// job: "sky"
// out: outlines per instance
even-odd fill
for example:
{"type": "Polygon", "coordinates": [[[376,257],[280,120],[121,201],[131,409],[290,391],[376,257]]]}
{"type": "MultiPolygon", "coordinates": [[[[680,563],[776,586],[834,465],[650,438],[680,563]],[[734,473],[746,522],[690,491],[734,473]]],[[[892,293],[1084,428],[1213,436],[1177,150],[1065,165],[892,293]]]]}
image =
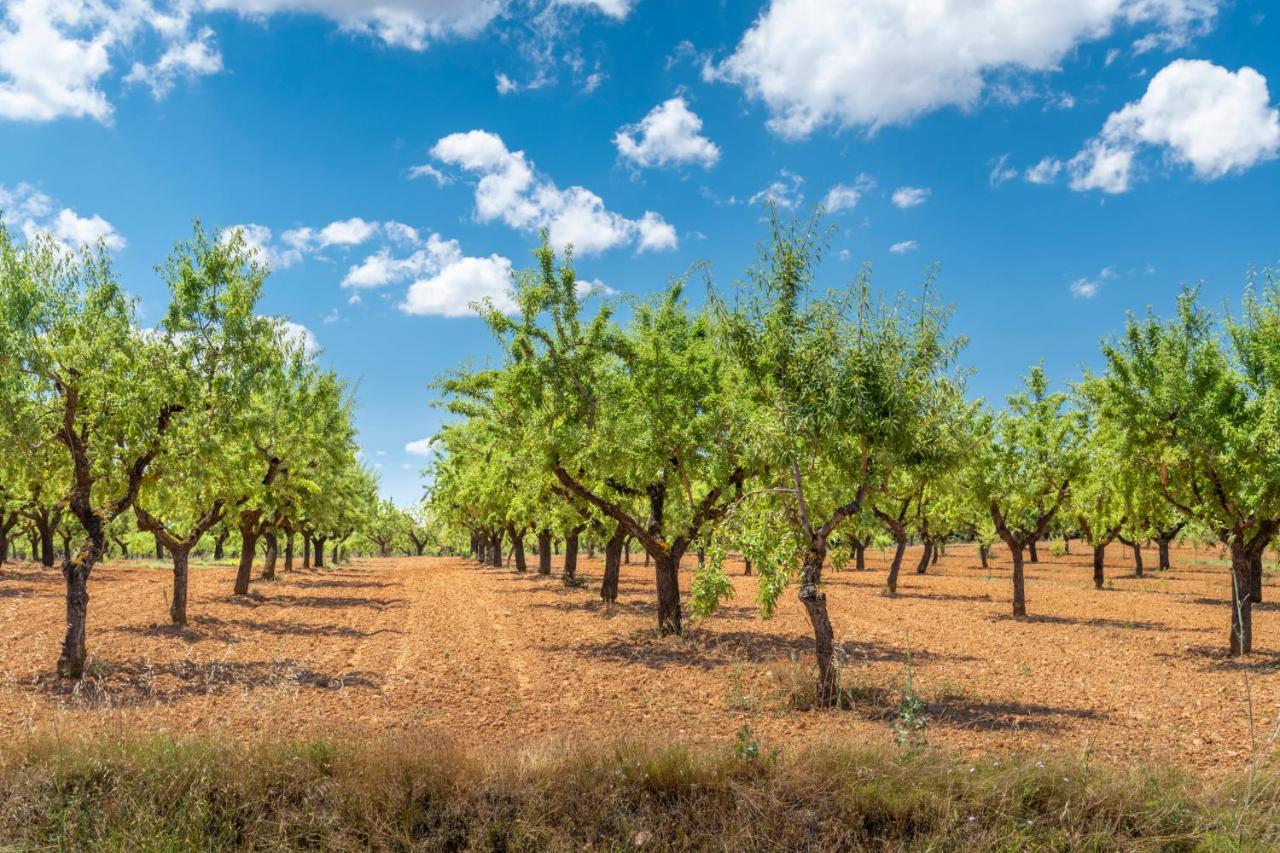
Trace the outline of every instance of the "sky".
{"type": "MultiPolygon", "coordinates": [[[[297,323],[321,362],[352,382],[364,458],[380,472],[384,492],[406,506],[421,494],[428,439],[443,419],[428,384],[446,370],[494,356],[493,339],[467,306],[485,296],[507,307],[511,272],[529,267],[539,228],[575,248],[579,276],[597,299],[647,294],[705,264],[719,289],[740,280],[767,232],[767,202],[800,216],[823,204],[832,235],[818,284],[841,287],[868,264],[878,289],[912,291],[935,266],[939,291],[955,308],[952,331],[966,336],[971,393],[999,402],[1037,362],[1061,387],[1100,362],[1098,340],[1122,329],[1126,310],[1170,310],[1181,285],[1198,283],[1211,306],[1237,304],[1248,273],[1280,258],[1280,4],[1240,0],[386,0],[375,5],[353,0],[0,0],[0,218],[19,232],[48,231],[69,246],[103,239],[146,325],[163,315],[166,290],[154,269],[198,219],[213,229],[239,228],[272,266],[262,310],[297,323]]],[[[705,293],[699,272],[688,289],[695,302],[705,293]]]]}

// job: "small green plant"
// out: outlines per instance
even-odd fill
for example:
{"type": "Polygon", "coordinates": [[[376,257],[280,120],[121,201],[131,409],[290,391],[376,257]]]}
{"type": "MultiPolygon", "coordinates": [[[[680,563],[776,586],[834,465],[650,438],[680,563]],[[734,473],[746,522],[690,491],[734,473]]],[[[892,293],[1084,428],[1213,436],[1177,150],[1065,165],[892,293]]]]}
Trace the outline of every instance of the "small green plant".
{"type": "Polygon", "coordinates": [[[738,758],[749,761],[756,761],[760,756],[760,746],[758,741],[754,738],[749,724],[744,723],[742,727],[738,730],[733,748],[734,753],[738,758]]]}
{"type": "Polygon", "coordinates": [[[916,692],[914,685],[914,670],[909,649],[905,665],[905,672],[898,705],[895,711],[893,727],[895,741],[901,748],[916,749],[926,746],[927,709],[925,703],[916,692]]]}

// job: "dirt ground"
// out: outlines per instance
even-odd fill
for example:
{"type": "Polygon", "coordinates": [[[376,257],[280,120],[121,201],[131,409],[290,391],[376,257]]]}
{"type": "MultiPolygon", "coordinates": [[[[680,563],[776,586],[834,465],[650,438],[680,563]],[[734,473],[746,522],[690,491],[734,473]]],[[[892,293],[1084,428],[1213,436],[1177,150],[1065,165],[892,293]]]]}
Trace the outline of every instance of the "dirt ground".
{"type": "Polygon", "coordinates": [[[835,631],[845,659],[844,681],[860,700],[853,710],[809,712],[789,708],[787,692],[812,650],[808,624],[792,590],[770,621],[757,615],[754,578],[734,576],[737,595],[716,615],[692,626],[684,638],[656,639],[652,573],[635,557],[624,569],[618,606],[608,614],[597,597],[601,563],[585,561],[583,587],[566,588],[556,576],[521,575],[451,558],[360,560],[333,570],[295,571],[274,582],[256,582],[251,599],[231,597],[233,568],[194,569],[188,630],[166,627],[169,572],[127,563],[100,566],[91,580],[90,631],[91,678],[72,691],[51,675],[62,633],[62,586],[58,572],[11,564],[0,571],[0,731],[197,732],[222,737],[339,735],[361,737],[412,730],[440,734],[482,749],[552,748],[568,741],[629,736],[729,745],[745,722],[763,747],[790,748],[820,739],[857,744],[893,742],[893,720],[908,671],[928,710],[928,742],[975,755],[1058,749],[1107,763],[1171,763],[1210,775],[1245,766],[1253,754],[1270,753],[1280,711],[1280,618],[1273,603],[1255,609],[1255,654],[1242,663],[1226,658],[1228,574],[1215,553],[1175,552],[1173,571],[1155,572],[1155,551],[1146,554],[1147,576],[1134,577],[1127,549],[1110,548],[1108,589],[1093,590],[1090,558],[1078,544],[1075,553],[1028,566],[1029,620],[1010,618],[1009,559],[1000,553],[989,571],[979,568],[972,547],[954,546],[940,564],[919,577],[909,552],[897,597],[882,595],[884,556],[869,554],[870,571],[830,573],[828,592],[835,631]]]}

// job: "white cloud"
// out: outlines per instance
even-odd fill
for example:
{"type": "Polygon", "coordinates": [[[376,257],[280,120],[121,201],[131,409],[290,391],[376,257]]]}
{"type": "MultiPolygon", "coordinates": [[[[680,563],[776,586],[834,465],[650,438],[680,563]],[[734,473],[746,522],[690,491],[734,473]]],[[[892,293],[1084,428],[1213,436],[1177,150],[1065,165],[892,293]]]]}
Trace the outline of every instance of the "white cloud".
{"type": "Polygon", "coordinates": [[[1028,168],[1024,174],[1024,179],[1028,182],[1035,184],[1045,185],[1054,183],[1065,164],[1061,161],[1051,157],[1045,157],[1035,165],[1028,168]]]}
{"type": "Polygon", "coordinates": [[[336,22],[344,31],[370,35],[390,46],[419,51],[426,49],[430,44],[453,37],[470,37],[478,34],[504,9],[501,0],[380,0],[376,4],[363,0],[203,0],[203,7],[212,10],[234,10],[249,18],[261,18],[273,13],[291,13],[314,14],[336,22]]]}
{"type": "Polygon", "coordinates": [[[452,183],[452,178],[445,174],[435,167],[429,164],[424,164],[413,167],[408,174],[411,179],[423,177],[429,177],[437,184],[435,185],[442,187],[452,183]]]}
{"type": "Polygon", "coordinates": [[[903,254],[912,252],[918,249],[918,242],[915,240],[906,240],[894,244],[890,246],[889,251],[895,254],[903,254]]]}
{"type": "Polygon", "coordinates": [[[875,187],[875,180],[869,175],[862,173],[857,178],[854,184],[835,184],[830,188],[823,201],[823,207],[829,214],[854,208],[860,200],[863,193],[867,192],[875,187]]]}
{"type": "Polygon", "coordinates": [[[1007,153],[990,162],[992,166],[989,176],[989,184],[993,187],[997,187],[1012,180],[1016,179],[1019,173],[1017,169],[1008,164],[1009,155],[1007,153]]]}
{"type": "Polygon", "coordinates": [[[748,200],[748,204],[770,203],[781,209],[792,210],[803,204],[804,196],[801,190],[804,181],[802,177],[786,169],[781,169],[780,178],[761,190],[752,195],[748,200]]]}
{"type": "Polygon", "coordinates": [[[1101,292],[1103,282],[1115,279],[1118,276],[1114,266],[1106,266],[1100,270],[1095,278],[1082,277],[1071,282],[1068,288],[1072,296],[1076,298],[1091,299],[1097,296],[1101,292]]]}
{"type": "Polygon", "coordinates": [[[1171,163],[1188,166],[1196,177],[1206,181],[1241,172],[1280,153],[1280,111],[1271,106],[1266,79],[1249,66],[1234,72],[1203,60],[1178,59],[1153,76],[1144,96],[1110,115],[1098,136],[1088,142],[1069,163],[1071,189],[1123,193],[1132,186],[1136,156],[1145,147],[1160,148],[1171,163]]]}
{"type": "Polygon", "coordinates": [[[924,204],[929,198],[932,190],[924,188],[906,186],[901,186],[893,192],[891,198],[893,204],[901,209],[906,209],[924,204]]]}
{"type": "Polygon", "coordinates": [[[96,214],[88,217],[81,217],[72,210],[65,208],[60,210],[49,226],[50,232],[63,244],[77,247],[95,244],[101,241],[106,248],[116,250],[123,249],[127,242],[118,233],[112,224],[96,214]]]}
{"type": "Polygon", "coordinates": [[[549,179],[538,176],[523,151],[510,151],[499,135],[481,130],[443,136],[432,149],[432,156],[442,162],[479,175],[474,197],[476,218],[483,223],[498,220],[525,232],[547,227],[553,244],[559,247],[572,244],[580,254],[596,253],[634,242],[640,251],[674,248],[677,244],[675,230],[657,213],[647,210],[639,220],[629,219],[607,209],[599,196],[584,187],[573,186],[563,190],[549,179]]]}
{"type": "Polygon", "coordinates": [[[625,126],[615,134],[614,143],[622,157],[638,166],[647,167],[691,164],[709,168],[719,160],[720,150],[716,144],[701,134],[702,120],[690,110],[684,96],[676,96],[653,108],[639,123],[625,126]]]}
{"type": "Polygon", "coordinates": [[[99,215],[82,216],[70,208],[58,208],[51,197],[27,183],[20,183],[11,190],[0,184],[0,220],[8,227],[19,230],[27,240],[40,235],[50,236],[66,249],[74,250],[100,243],[108,250],[118,251],[128,244],[111,223],[99,215]]]}
{"type": "Polygon", "coordinates": [[[280,325],[282,337],[292,345],[301,347],[306,355],[312,356],[318,353],[321,347],[317,339],[310,329],[303,325],[283,318],[277,318],[280,325]]]}
{"type": "Polygon", "coordinates": [[[517,309],[511,290],[512,265],[508,259],[495,254],[487,258],[463,257],[449,263],[433,276],[415,281],[410,287],[400,308],[407,314],[449,317],[463,317],[475,314],[472,304],[488,299],[499,310],[510,314],[517,309]]]}
{"type": "Polygon", "coordinates": [[[404,448],[405,452],[417,456],[430,456],[433,452],[432,443],[432,439],[428,437],[407,443],[404,448]]]}
{"type": "Polygon", "coordinates": [[[134,63],[130,72],[125,78],[126,82],[143,83],[150,88],[155,98],[160,99],[170,92],[178,79],[190,79],[219,73],[223,68],[222,57],[217,47],[213,30],[205,26],[192,40],[176,41],[170,44],[158,60],[149,66],[139,62],[134,63]]]}
{"type": "Polygon", "coordinates": [[[974,108],[988,91],[993,77],[1006,82],[1010,75],[1055,72],[1063,58],[1079,44],[1103,38],[1122,26],[1142,28],[1166,35],[1168,44],[1209,28],[1221,0],[973,0],[960,3],[935,0],[772,0],[745,34],[733,54],[721,64],[705,66],[704,77],[736,83],[767,106],[773,131],[790,138],[804,137],[824,126],[865,128],[872,132],[883,126],[907,123],[919,116],[944,107],[974,108]]]}
{"type": "Polygon", "coordinates": [[[223,240],[238,230],[249,248],[273,269],[285,269],[300,263],[305,257],[314,255],[331,246],[345,249],[366,242],[384,230],[394,239],[403,239],[405,228],[416,236],[414,230],[400,223],[391,222],[384,226],[377,222],[371,222],[357,218],[336,221],[320,228],[298,227],[282,232],[278,244],[273,238],[273,230],[265,225],[250,223],[234,225],[223,229],[223,240]]]}
{"type": "Polygon", "coordinates": [[[114,110],[102,86],[119,64],[130,69],[123,80],[147,85],[158,99],[168,93],[177,81],[220,72],[223,63],[212,28],[198,25],[197,18],[228,9],[255,20],[281,13],[313,14],[332,20],[344,31],[367,34],[389,45],[420,51],[436,40],[477,35],[505,9],[504,0],[339,0],[6,0],[0,3],[0,119],[43,122],[65,117],[110,121],[114,110]],[[157,52],[151,60],[139,54],[157,52]],[[149,30],[156,39],[141,37],[149,30]]]}
{"type": "Polygon", "coordinates": [[[637,0],[553,0],[554,5],[565,6],[573,6],[593,8],[604,15],[619,20],[624,19],[629,13],[631,7],[637,0]]]}

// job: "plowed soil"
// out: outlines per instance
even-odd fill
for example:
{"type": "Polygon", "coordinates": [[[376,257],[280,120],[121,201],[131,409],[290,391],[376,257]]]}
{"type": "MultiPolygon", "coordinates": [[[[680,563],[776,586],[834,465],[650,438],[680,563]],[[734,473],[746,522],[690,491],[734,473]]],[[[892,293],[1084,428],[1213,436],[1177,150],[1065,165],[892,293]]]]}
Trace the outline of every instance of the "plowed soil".
{"type": "Polygon", "coordinates": [[[690,627],[685,637],[656,638],[652,572],[636,557],[624,568],[619,603],[608,612],[598,599],[599,561],[580,561],[583,587],[566,588],[558,578],[487,568],[454,557],[359,560],[336,569],[294,571],[273,582],[256,582],[251,598],[232,597],[232,568],[194,568],[188,630],[165,625],[170,574],[163,569],[119,562],[98,567],[90,583],[90,677],[73,689],[52,676],[63,626],[62,583],[57,571],[10,564],[0,571],[0,731],[212,734],[217,737],[342,735],[359,737],[406,731],[434,732],[482,749],[543,748],[571,741],[631,736],[727,746],[746,722],[762,746],[788,748],[821,739],[858,744],[890,742],[906,676],[927,706],[929,743],[976,754],[1060,749],[1107,763],[1171,763],[1213,775],[1272,751],[1280,704],[1280,618],[1271,603],[1255,609],[1255,654],[1241,662],[1226,657],[1229,575],[1215,552],[1175,552],[1173,571],[1155,572],[1156,554],[1148,552],[1146,577],[1134,576],[1127,549],[1111,548],[1108,589],[1094,590],[1089,555],[1047,556],[1028,568],[1029,619],[1010,618],[1009,562],[1003,554],[982,570],[971,547],[959,546],[922,576],[909,551],[897,597],[883,595],[884,557],[870,554],[870,571],[829,573],[828,597],[854,708],[820,712],[795,710],[789,698],[808,681],[812,634],[792,590],[771,620],[762,620],[755,606],[756,578],[734,575],[737,594],[719,613],[690,627]]]}

